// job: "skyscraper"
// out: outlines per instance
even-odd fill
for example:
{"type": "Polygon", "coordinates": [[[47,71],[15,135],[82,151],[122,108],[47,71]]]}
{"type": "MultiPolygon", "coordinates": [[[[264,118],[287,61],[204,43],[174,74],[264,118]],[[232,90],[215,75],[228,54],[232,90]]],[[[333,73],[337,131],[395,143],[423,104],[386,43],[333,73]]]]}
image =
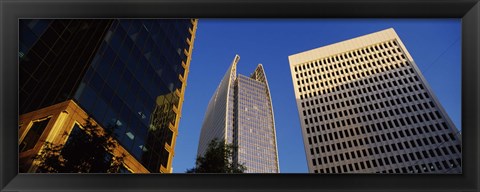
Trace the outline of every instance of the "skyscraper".
{"type": "Polygon", "coordinates": [[[314,173],[461,173],[461,138],[459,132],[443,108],[404,45],[393,29],[385,30],[311,50],[289,56],[290,67],[300,120],[309,172],[314,173]]]}
{"type": "Polygon", "coordinates": [[[236,70],[238,62],[240,58],[237,54],[209,102],[202,127],[201,132],[197,155],[203,156],[208,146],[208,143],[215,138],[223,140],[227,143],[237,145],[238,149],[233,156],[233,161],[236,163],[245,164],[247,173],[278,173],[279,171],[274,118],[272,104],[268,84],[263,67],[260,63],[250,77],[239,74],[237,77],[236,70]]]}
{"type": "Polygon", "coordinates": [[[39,150],[43,144],[40,138],[53,138],[59,133],[41,130],[50,130],[58,122],[40,124],[44,127],[32,129],[31,122],[38,121],[27,117],[37,116],[40,112],[48,113],[52,112],[44,109],[53,106],[76,106],[83,116],[90,117],[103,128],[115,126],[115,137],[128,154],[141,164],[139,169],[134,169],[127,166],[127,170],[147,170],[147,172],[172,172],[171,168],[176,138],[198,19],[96,19],[92,20],[82,19],[33,20],[21,19],[19,24],[20,104],[20,118],[29,122],[20,122],[20,142],[29,147],[19,153],[34,154],[30,150],[39,150]],[[66,100],[75,104],[65,104],[66,100]],[[29,139],[26,143],[25,134],[29,139]]]}

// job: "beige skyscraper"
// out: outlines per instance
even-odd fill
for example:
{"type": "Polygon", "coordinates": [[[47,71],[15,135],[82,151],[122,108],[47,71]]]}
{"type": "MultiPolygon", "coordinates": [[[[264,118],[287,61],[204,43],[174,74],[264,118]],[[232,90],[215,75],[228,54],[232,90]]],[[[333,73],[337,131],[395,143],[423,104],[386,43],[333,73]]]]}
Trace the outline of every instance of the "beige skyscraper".
{"type": "Polygon", "coordinates": [[[390,28],[385,30],[311,50],[289,56],[290,67],[301,126],[309,172],[314,173],[461,173],[461,136],[443,108],[404,45],[394,30],[390,28]]]}

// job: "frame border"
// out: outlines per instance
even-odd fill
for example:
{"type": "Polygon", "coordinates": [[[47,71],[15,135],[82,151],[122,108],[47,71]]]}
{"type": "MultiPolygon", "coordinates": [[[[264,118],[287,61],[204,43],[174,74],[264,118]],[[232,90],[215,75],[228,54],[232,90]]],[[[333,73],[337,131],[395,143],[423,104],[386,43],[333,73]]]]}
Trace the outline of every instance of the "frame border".
{"type": "Polygon", "coordinates": [[[23,0],[0,0],[0,60],[0,165],[0,191],[66,191],[70,190],[85,191],[143,191],[147,190],[208,191],[268,191],[272,190],[299,191],[315,191],[319,190],[330,191],[370,191],[374,190],[389,191],[403,191],[407,190],[426,191],[478,191],[480,178],[479,126],[480,120],[479,110],[480,38],[480,0],[313,0],[177,0],[144,0],[140,1],[128,0],[87,0],[83,1],[77,0],[62,1],[58,0],[43,0],[39,1],[23,0]],[[333,174],[324,175],[306,174],[235,174],[226,176],[222,174],[173,174],[169,175],[155,174],[50,174],[18,174],[18,142],[17,129],[13,129],[18,126],[18,92],[17,39],[19,18],[179,18],[182,17],[209,18],[324,18],[328,17],[343,18],[462,18],[462,107],[463,175],[425,174],[414,175],[406,174],[333,174]]]}

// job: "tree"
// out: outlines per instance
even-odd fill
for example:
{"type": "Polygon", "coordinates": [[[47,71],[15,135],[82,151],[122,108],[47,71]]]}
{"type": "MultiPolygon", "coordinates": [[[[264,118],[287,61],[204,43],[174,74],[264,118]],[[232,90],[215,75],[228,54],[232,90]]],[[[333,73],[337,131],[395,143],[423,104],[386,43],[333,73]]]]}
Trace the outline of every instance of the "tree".
{"type": "Polygon", "coordinates": [[[246,169],[245,165],[236,163],[232,161],[235,152],[238,148],[238,146],[231,144],[226,144],[223,140],[219,140],[216,138],[209,142],[209,144],[204,156],[197,157],[196,162],[196,166],[193,168],[187,170],[187,173],[243,173],[246,169]]]}
{"type": "Polygon", "coordinates": [[[49,142],[45,142],[43,150],[33,158],[40,162],[36,172],[55,173],[112,173],[117,172],[123,164],[124,156],[126,155],[114,156],[114,149],[119,145],[113,137],[113,131],[116,126],[107,126],[107,129],[103,129],[97,125],[93,124],[91,118],[88,117],[85,124],[82,129],[75,129],[71,131],[70,135],[63,133],[69,136],[67,142],[64,144],[56,144],[49,142]]]}

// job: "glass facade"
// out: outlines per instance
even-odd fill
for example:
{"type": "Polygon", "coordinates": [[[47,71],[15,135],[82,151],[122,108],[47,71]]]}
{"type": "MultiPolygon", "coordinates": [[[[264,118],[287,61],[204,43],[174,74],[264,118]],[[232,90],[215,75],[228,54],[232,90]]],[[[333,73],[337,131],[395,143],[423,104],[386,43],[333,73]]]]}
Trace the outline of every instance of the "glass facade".
{"type": "Polygon", "coordinates": [[[238,150],[234,152],[233,159],[234,163],[244,164],[246,168],[246,173],[277,173],[279,172],[273,112],[269,90],[262,65],[259,65],[253,74],[249,77],[242,75],[236,75],[236,66],[240,57],[236,56],[231,66],[227,72],[208,105],[201,133],[198,151],[198,155],[204,155],[209,142],[214,138],[224,139],[228,143],[232,143],[238,146],[238,150]]]}
{"type": "Polygon", "coordinates": [[[274,173],[278,172],[277,161],[277,155],[275,138],[274,125],[272,108],[269,96],[267,96],[268,90],[265,83],[243,75],[238,75],[235,88],[236,93],[235,98],[235,128],[236,142],[239,148],[238,147],[237,162],[244,162],[247,168],[247,172],[254,173],[274,173]]]}
{"type": "Polygon", "coordinates": [[[28,20],[20,19],[19,23],[19,112],[22,114],[29,112],[64,101],[72,97],[86,69],[89,65],[95,52],[111,22],[111,20],[28,20]]]}
{"type": "Polygon", "coordinates": [[[228,140],[231,144],[233,140],[233,115],[234,93],[233,94],[234,81],[236,78],[236,66],[240,57],[237,55],[233,61],[230,67],[227,71],[211,99],[210,99],[204,119],[200,136],[199,144],[197,154],[199,155],[203,155],[207,148],[210,141],[216,138],[221,139],[228,140]]]}
{"type": "MultiPolygon", "coordinates": [[[[55,79],[67,89],[52,88],[57,97],[44,97],[42,105],[50,105],[66,99],[74,99],[89,114],[106,129],[114,129],[116,136],[121,145],[146,167],[151,172],[171,172],[171,162],[176,132],[178,125],[181,108],[190,59],[196,29],[197,19],[115,19],[113,20],[53,20],[48,23],[43,35],[37,36],[37,42],[41,42],[49,30],[56,29],[55,23],[69,23],[55,31],[67,31],[74,34],[65,44],[74,47],[70,52],[64,49],[58,54],[54,55],[51,59],[57,62],[52,66],[65,69],[55,72],[45,71],[39,74],[50,76],[47,80],[38,79],[38,85],[23,82],[26,86],[19,86],[28,91],[27,84],[38,90],[42,87],[49,89],[53,87],[48,79],[55,79]],[[76,55],[77,59],[60,60],[63,56],[70,59],[69,55],[76,55]],[[73,23],[79,23],[77,28],[70,30],[69,26],[73,23]],[[64,73],[66,69],[72,73],[64,73]],[[86,38],[76,37],[82,35],[86,38]]],[[[26,106],[24,112],[38,108],[38,100],[28,100],[28,93],[19,101],[26,106]]],[[[28,41],[20,35],[20,43],[25,42],[25,47],[19,50],[27,56],[33,55],[34,51],[29,51],[28,41]]],[[[30,24],[37,20],[21,20],[20,25],[33,31],[36,27],[28,28],[30,24]]],[[[28,79],[30,73],[21,71],[20,78],[28,79]]],[[[25,60],[21,58],[20,66],[26,65],[25,60]]],[[[34,43],[30,49],[34,50],[38,43],[34,43]]],[[[36,92],[31,92],[32,97],[40,94],[36,92]]],[[[31,65],[37,65],[42,61],[37,61],[31,65]]],[[[45,20],[38,20],[40,24],[45,20]]],[[[62,35],[56,39],[63,39],[62,35]]]]}

